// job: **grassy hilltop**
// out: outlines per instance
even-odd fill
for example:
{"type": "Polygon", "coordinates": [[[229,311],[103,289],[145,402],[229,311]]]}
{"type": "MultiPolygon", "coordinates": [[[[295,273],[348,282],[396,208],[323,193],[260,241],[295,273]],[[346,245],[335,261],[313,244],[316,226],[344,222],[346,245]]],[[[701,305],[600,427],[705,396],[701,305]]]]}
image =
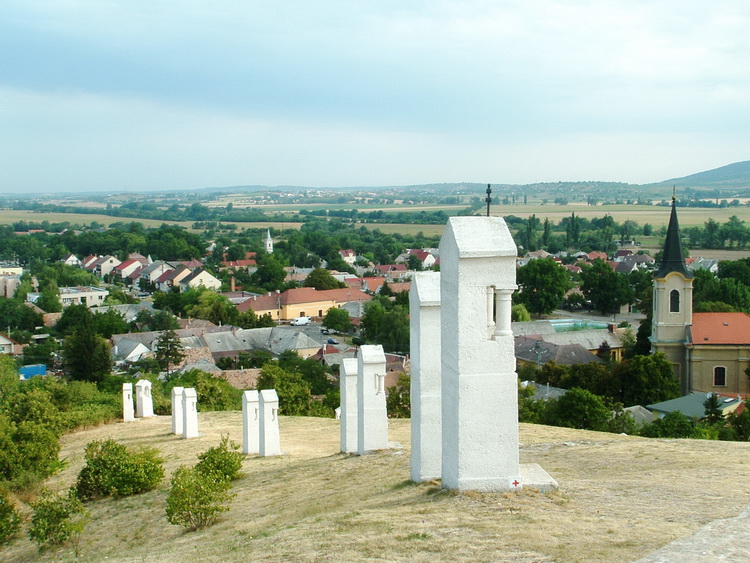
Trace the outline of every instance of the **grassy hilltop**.
{"type": "MultiPolygon", "coordinates": [[[[409,484],[409,420],[390,420],[390,438],[402,447],[362,457],[339,454],[339,422],[329,419],[281,417],[282,448],[289,454],[278,458],[246,458],[243,477],[232,486],[237,495],[229,510],[215,526],[190,534],[166,522],[164,511],[168,479],[155,491],[119,500],[106,499],[87,504],[92,516],[81,540],[82,561],[353,561],[362,560],[417,561],[633,561],[714,519],[737,516],[747,504],[746,464],[750,443],[679,440],[656,440],[535,425],[521,424],[521,462],[537,462],[561,483],[558,491],[491,494],[442,492],[438,483],[409,484]]],[[[126,444],[157,447],[165,458],[168,475],[182,464],[194,464],[199,453],[218,443],[222,433],[241,443],[241,416],[239,412],[200,413],[200,438],[186,441],[170,435],[170,417],[157,417],[126,424],[112,424],[64,436],[61,457],[67,457],[69,467],[51,480],[50,487],[61,489],[72,485],[83,464],[83,448],[89,441],[111,437],[126,444]]],[[[44,561],[75,560],[70,545],[39,555],[33,543],[23,538],[0,550],[0,559],[11,561],[44,561]]]]}

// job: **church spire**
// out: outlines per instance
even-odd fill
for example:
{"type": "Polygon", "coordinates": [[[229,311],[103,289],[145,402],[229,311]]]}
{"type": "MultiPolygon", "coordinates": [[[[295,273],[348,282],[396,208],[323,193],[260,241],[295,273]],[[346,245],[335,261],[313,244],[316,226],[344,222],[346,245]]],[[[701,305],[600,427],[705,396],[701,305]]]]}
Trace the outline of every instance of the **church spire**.
{"type": "Polygon", "coordinates": [[[661,263],[659,268],[655,275],[656,278],[664,278],[669,272],[676,272],[680,273],[687,278],[694,278],[693,274],[687,269],[683,252],[676,209],[676,199],[673,192],[671,213],[662,255],[661,263]]]}

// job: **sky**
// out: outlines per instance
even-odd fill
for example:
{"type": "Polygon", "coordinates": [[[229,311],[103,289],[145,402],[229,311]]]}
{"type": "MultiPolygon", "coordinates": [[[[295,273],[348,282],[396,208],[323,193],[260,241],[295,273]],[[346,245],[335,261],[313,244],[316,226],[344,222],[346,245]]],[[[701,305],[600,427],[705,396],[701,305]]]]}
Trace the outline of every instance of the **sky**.
{"type": "Polygon", "coordinates": [[[242,185],[343,187],[423,184],[449,182],[523,183],[593,180],[650,183],[750,159],[750,2],[743,0],[332,0],[269,2],[250,0],[3,0],[0,4],[0,193],[163,190],[242,185]]]}

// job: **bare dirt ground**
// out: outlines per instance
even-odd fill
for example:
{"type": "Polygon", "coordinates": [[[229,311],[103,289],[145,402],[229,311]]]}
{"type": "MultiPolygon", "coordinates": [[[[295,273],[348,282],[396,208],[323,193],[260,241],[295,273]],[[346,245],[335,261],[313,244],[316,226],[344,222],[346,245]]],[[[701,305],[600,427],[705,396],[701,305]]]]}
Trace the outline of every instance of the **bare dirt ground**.
{"type": "MultiPolygon", "coordinates": [[[[232,486],[237,495],[230,509],[214,527],[190,534],[166,522],[164,511],[168,480],[157,491],[119,500],[102,500],[88,504],[92,516],[81,541],[81,561],[426,561],[632,561],[649,554],[674,539],[683,537],[716,519],[738,516],[747,506],[750,493],[747,466],[750,444],[684,440],[658,440],[534,425],[521,424],[521,463],[538,463],[560,483],[558,491],[525,491],[499,494],[453,493],[440,490],[439,483],[409,483],[409,420],[390,420],[390,439],[400,444],[391,450],[361,457],[339,454],[339,422],[330,419],[281,418],[282,447],[288,455],[274,458],[248,457],[244,463],[244,476],[232,486]]],[[[49,484],[59,489],[72,485],[82,465],[83,446],[92,440],[112,437],[129,445],[157,446],[165,459],[168,474],[181,464],[194,464],[198,453],[217,443],[223,433],[241,442],[240,412],[200,413],[200,438],[186,441],[170,435],[170,417],[156,417],[132,423],[113,424],[65,436],[62,454],[70,465],[49,484]]],[[[70,545],[39,555],[31,541],[23,538],[0,550],[2,561],[64,561],[76,559],[70,545]]]]}

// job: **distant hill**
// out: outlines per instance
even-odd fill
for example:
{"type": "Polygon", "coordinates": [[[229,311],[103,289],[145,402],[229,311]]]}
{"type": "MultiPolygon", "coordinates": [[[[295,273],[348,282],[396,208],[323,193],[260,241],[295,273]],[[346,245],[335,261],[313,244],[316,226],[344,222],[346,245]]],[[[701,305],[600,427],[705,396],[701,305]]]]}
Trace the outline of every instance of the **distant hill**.
{"type": "Polygon", "coordinates": [[[654,186],[675,185],[679,187],[685,187],[746,188],[750,188],[750,161],[744,161],[731,164],[714,169],[694,174],[680,178],[675,178],[663,181],[656,184],[651,184],[654,186]]]}

